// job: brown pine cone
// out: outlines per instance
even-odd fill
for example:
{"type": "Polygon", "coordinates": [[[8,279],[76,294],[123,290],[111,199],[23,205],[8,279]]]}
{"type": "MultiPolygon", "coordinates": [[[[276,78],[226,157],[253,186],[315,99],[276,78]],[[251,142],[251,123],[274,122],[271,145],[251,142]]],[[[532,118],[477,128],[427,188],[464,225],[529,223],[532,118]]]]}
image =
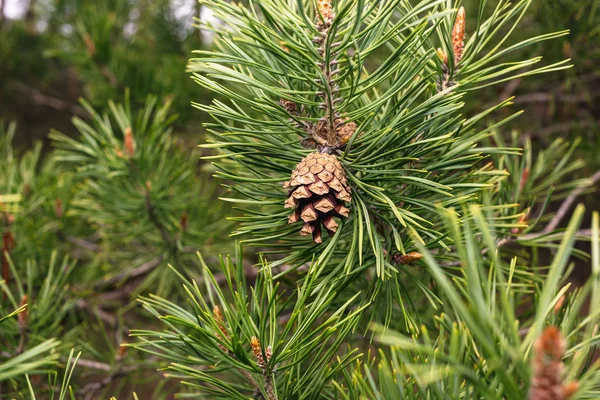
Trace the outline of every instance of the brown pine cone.
{"type": "Polygon", "coordinates": [[[339,226],[334,217],[348,217],[349,209],[344,206],[344,202],[351,203],[351,190],[347,180],[345,172],[342,166],[335,156],[324,153],[312,153],[305,157],[296,167],[292,173],[291,180],[284,184],[284,189],[290,189],[290,195],[285,204],[285,208],[295,208],[294,212],[287,218],[290,224],[302,220],[304,224],[300,232],[302,236],[312,235],[316,243],[322,243],[321,230],[321,223],[330,234],[334,234],[339,226]]]}

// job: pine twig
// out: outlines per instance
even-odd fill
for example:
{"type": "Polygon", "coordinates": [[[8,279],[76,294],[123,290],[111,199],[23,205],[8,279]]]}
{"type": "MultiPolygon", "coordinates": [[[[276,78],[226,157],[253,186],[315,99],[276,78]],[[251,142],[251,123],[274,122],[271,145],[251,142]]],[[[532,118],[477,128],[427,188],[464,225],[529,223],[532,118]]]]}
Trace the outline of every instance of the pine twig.
{"type": "MultiPolygon", "coordinates": [[[[542,231],[541,234],[546,234],[556,229],[567,213],[572,206],[575,201],[588,187],[582,186],[573,190],[569,196],[565,199],[558,210],[555,215],[542,231]]],[[[600,179],[600,170],[599,170],[589,178],[591,182],[590,186],[596,184],[600,179]]]]}
{"type": "Polygon", "coordinates": [[[148,273],[158,266],[164,260],[164,256],[160,255],[132,270],[125,271],[114,276],[106,280],[102,280],[95,283],[93,287],[97,290],[104,288],[113,286],[119,283],[119,282],[139,277],[144,275],[148,273]]]}
{"type": "MultiPolygon", "coordinates": [[[[496,244],[496,250],[510,244],[521,241],[533,240],[549,234],[555,230],[562,221],[575,201],[589,186],[582,186],[573,190],[567,198],[563,202],[552,219],[541,231],[525,235],[514,237],[505,237],[499,240],[496,244]]],[[[600,180],[600,169],[588,179],[591,181],[590,186],[597,184],[600,180]]],[[[576,236],[583,237],[589,237],[591,234],[591,229],[581,229],[576,232],[576,236]]],[[[443,264],[444,267],[454,267],[463,265],[461,261],[452,261],[443,264]]],[[[481,252],[482,256],[489,252],[489,248],[484,248],[481,252]]]]}
{"type": "Polygon", "coordinates": [[[69,103],[57,98],[43,93],[22,83],[14,82],[9,85],[9,87],[14,89],[30,98],[36,105],[45,106],[60,111],[65,111],[71,114],[84,118],[88,118],[89,115],[85,109],[77,105],[69,103]]]}

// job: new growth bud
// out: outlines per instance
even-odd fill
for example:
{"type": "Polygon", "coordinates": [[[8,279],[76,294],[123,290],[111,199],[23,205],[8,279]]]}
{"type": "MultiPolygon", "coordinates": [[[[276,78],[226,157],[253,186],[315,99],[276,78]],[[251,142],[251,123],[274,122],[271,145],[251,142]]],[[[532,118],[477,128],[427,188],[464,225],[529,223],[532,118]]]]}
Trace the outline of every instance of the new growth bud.
{"type": "Polygon", "coordinates": [[[462,59],[464,46],[464,45],[466,14],[464,7],[461,6],[457,14],[456,18],[452,32],[452,41],[454,56],[454,62],[455,66],[459,64],[462,59]]]}
{"type": "Polygon", "coordinates": [[[127,155],[131,157],[135,155],[135,150],[136,146],[131,127],[127,127],[125,131],[124,140],[124,148],[127,155]]]}
{"type": "MultiPolygon", "coordinates": [[[[219,307],[215,305],[213,308],[213,315],[219,329],[221,331],[225,338],[230,339],[230,336],[224,324],[224,319],[221,311],[219,307]]],[[[224,345],[219,344],[219,346],[224,352],[228,352],[228,349],[223,346],[224,345]]],[[[220,339],[223,340],[223,339],[219,334],[215,335],[220,339]]]]}
{"type": "Polygon", "coordinates": [[[262,354],[261,346],[260,342],[256,336],[252,336],[250,344],[254,355],[257,361],[258,365],[261,369],[265,369],[266,365],[262,354]]]}
{"type": "Polygon", "coordinates": [[[577,390],[578,386],[577,382],[573,382],[568,384],[563,384],[563,372],[564,366],[562,359],[565,353],[565,342],[559,330],[555,326],[550,326],[544,330],[535,343],[534,347],[535,353],[532,368],[532,376],[529,394],[529,400],[551,399],[558,400],[566,400],[577,390]]]}
{"type": "Polygon", "coordinates": [[[317,26],[319,30],[326,30],[331,24],[333,20],[333,12],[331,2],[330,0],[317,0],[317,10],[318,16],[321,22],[318,23],[317,26]]]}

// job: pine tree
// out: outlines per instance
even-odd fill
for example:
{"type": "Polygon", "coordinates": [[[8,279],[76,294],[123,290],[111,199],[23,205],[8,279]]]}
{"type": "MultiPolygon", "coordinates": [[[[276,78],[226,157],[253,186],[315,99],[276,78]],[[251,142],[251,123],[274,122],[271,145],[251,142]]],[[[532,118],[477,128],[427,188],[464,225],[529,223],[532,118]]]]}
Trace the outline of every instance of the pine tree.
{"type": "Polygon", "coordinates": [[[218,203],[210,199],[216,190],[197,162],[199,153],[187,151],[171,134],[169,104],[150,96],[144,105],[109,102],[106,114],[82,102],[91,120],[73,119],[78,138],[52,132],[53,150],[42,158],[40,146],[25,154],[15,154],[11,142],[14,124],[1,134],[0,184],[3,245],[0,309],[0,339],[9,346],[0,353],[0,396],[38,398],[47,385],[64,398],[132,397],[166,399],[174,389],[184,397],[236,399],[558,399],[595,398],[600,390],[600,376],[593,358],[598,337],[598,279],[600,272],[600,215],[593,213],[591,228],[583,227],[584,206],[571,209],[578,197],[600,180],[600,172],[587,179],[571,179],[585,164],[573,156],[578,144],[558,139],[540,152],[528,140],[502,130],[519,112],[497,121],[499,110],[511,109],[511,98],[472,115],[467,112],[485,86],[569,68],[568,61],[542,66],[540,58],[517,59],[523,49],[565,35],[565,31],[510,42],[532,1],[497,1],[491,9],[484,0],[475,8],[441,0],[344,1],[262,0],[246,4],[201,0],[220,23],[200,22],[202,29],[216,34],[216,49],[198,51],[187,67],[197,84],[215,95],[211,104],[194,104],[213,119],[207,126],[212,173],[225,184],[218,203]],[[591,266],[591,278],[578,288],[569,281],[575,256],[591,266]],[[591,242],[591,257],[574,246],[578,239],[591,242]],[[234,229],[235,246],[223,235],[234,229]],[[556,212],[548,211],[552,201],[561,202],[556,212]],[[173,389],[169,379],[183,383],[173,389]]]}

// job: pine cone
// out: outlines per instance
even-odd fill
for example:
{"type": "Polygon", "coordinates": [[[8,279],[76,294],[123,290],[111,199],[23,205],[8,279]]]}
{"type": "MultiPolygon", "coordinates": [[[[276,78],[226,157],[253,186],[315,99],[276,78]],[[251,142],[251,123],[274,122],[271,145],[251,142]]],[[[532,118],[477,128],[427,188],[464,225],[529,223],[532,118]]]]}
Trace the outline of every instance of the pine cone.
{"type": "Polygon", "coordinates": [[[324,153],[312,153],[305,157],[296,167],[292,173],[291,180],[285,183],[283,187],[290,190],[290,196],[285,203],[285,208],[295,208],[294,212],[288,217],[288,223],[295,223],[301,220],[305,223],[300,233],[303,237],[312,234],[315,243],[321,243],[321,223],[331,235],[337,231],[338,225],[334,217],[347,217],[349,209],[344,206],[342,202],[351,203],[351,190],[348,184],[345,172],[335,156],[324,153]]]}

